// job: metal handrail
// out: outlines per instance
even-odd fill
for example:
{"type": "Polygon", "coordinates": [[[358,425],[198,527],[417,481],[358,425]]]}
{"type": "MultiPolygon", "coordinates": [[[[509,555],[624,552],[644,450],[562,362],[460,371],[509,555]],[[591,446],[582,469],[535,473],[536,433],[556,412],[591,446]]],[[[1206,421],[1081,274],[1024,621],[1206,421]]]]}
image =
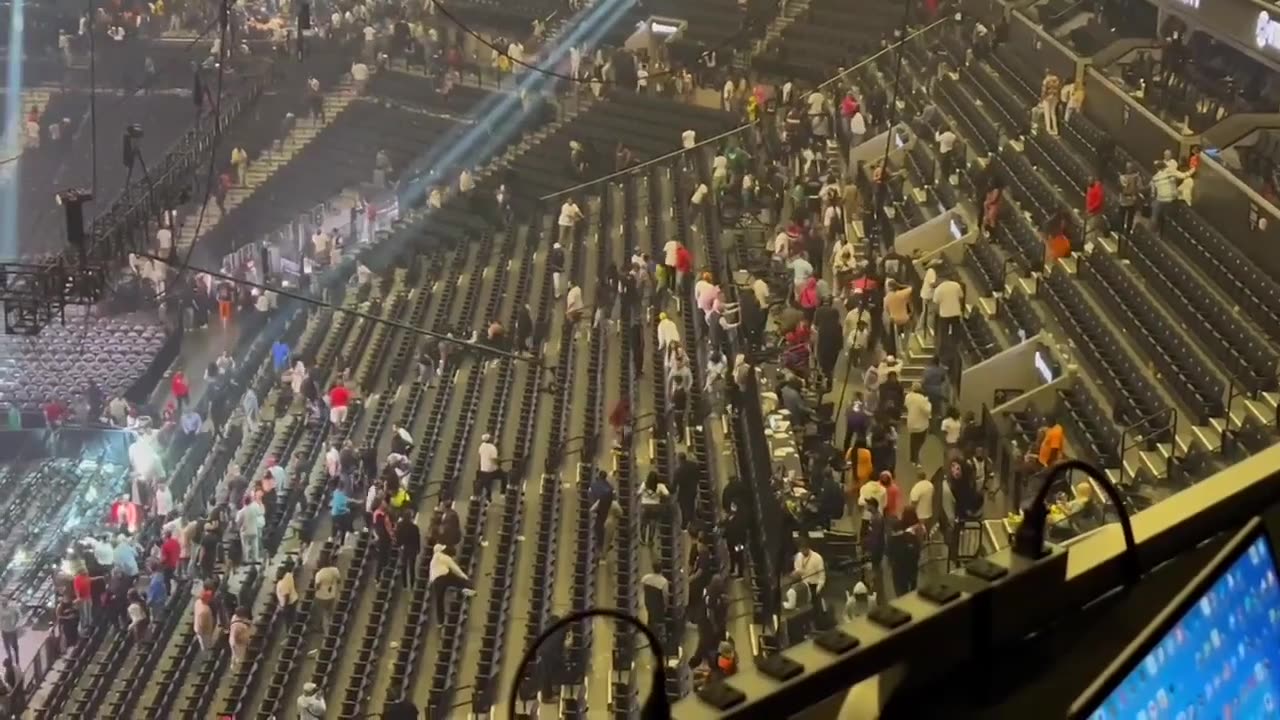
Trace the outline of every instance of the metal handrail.
{"type": "Polygon", "coordinates": [[[1159,430],[1169,430],[1176,447],[1177,408],[1170,406],[1143,417],[1127,426],[1122,430],[1119,443],[1120,483],[1124,483],[1126,479],[1125,456],[1128,450],[1136,448],[1147,442],[1154,433],[1147,432],[1140,436],[1135,436],[1132,443],[1127,442],[1131,431],[1136,431],[1141,427],[1147,424],[1152,420],[1165,415],[1169,415],[1169,422],[1156,429],[1159,430]]]}
{"type": "MultiPolygon", "coordinates": [[[[636,172],[648,167],[737,134],[762,122],[758,120],[737,127],[708,139],[696,143],[691,147],[679,149],[636,165],[540,197],[539,201],[548,201],[621,176],[636,172]]],[[[951,17],[946,17],[928,25],[848,68],[818,85],[817,89],[824,89],[854,71],[874,61],[883,55],[903,45],[907,42],[945,23],[953,21],[951,17]]]]}
{"type": "Polygon", "coordinates": [[[1003,294],[1008,293],[1008,279],[1010,275],[1010,267],[1019,268],[1019,264],[1017,260],[1011,256],[1007,256],[1004,260],[1001,273],[1001,284],[999,291],[1003,294]]]}

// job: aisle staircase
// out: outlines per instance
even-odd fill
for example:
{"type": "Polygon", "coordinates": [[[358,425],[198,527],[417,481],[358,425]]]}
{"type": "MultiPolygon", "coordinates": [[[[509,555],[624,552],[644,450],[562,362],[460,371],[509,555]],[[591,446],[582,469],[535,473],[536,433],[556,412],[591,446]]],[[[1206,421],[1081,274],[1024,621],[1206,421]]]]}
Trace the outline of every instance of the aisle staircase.
{"type": "MultiPolygon", "coordinates": [[[[246,185],[233,187],[228,193],[225,204],[227,214],[231,212],[309,144],[349,106],[356,97],[352,80],[348,77],[324,95],[325,121],[315,121],[308,117],[298,116],[294,130],[283,140],[278,150],[274,147],[262,153],[257,160],[251,162],[246,175],[246,185]]],[[[204,220],[199,224],[193,216],[184,223],[176,246],[183,251],[218,225],[225,213],[212,201],[204,210],[204,220]],[[196,224],[200,225],[200,234],[196,235],[196,224]]],[[[232,148],[219,146],[218,153],[229,159],[232,148]]]]}
{"type": "Polygon", "coordinates": [[[766,47],[780,39],[784,30],[794,23],[796,19],[809,8],[810,0],[787,0],[785,8],[773,19],[766,30],[764,38],[758,41],[755,48],[756,53],[763,52],[766,47]]]}

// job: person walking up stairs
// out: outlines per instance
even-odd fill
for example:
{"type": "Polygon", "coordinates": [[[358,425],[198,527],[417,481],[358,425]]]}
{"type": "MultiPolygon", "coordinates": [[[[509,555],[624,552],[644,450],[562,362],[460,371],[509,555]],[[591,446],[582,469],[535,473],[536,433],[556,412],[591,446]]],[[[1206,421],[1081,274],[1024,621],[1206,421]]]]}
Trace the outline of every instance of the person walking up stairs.
{"type": "MultiPolygon", "coordinates": [[[[245,160],[236,176],[238,184],[227,191],[223,209],[211,202],[204,212],[204,221],[200,224],[200,237],[218,225],[225,213],[229,213],[275,174],[278,169],[289,162],[318,136],[322,130],[334,121],[356,97],[354,81],[347,77],[321,96],[324,112],[318,117],[308,112],[300,112],[284,126],[290,129],[284,138],[251,162],[245,160]]],[[[179,251],[184,252],[197,239],[195,217],[189,217],[182,227],[177,244],[179,251]]]]}

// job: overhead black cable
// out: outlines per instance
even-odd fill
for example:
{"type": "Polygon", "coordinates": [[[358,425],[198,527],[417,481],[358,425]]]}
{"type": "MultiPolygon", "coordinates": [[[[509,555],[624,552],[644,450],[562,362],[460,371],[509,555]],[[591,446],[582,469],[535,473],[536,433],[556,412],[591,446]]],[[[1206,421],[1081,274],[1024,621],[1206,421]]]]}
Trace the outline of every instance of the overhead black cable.
{"type": "MultiPolygon", "coordinates": [[[[630,83],[621,83],[609,80],[582,79],[556,72],[511,56],[506,49],[497,47],[458,18],[438,0],[429,0],[441,14],[465,33],[498,55],[517,65],[542,75],[580,84],[600,83],[604,85],[621,85],[632,87],[630,83]]],[[[700,53],[698,59],[700,60],[732,45],[760,24],[767,24],[772,18],[774,12],[762,13],[758,16],[745,18],[740,28],[716,46],[700,53]]],[[[677,74],[674,68],[669,70],[648,75],[645,79],[651,80],[677,74]]],[[[560,57],[565,53],[561,52],[560,57]]]]}
{"type": "MultiPolygon", "coordinates": [[[[417,327],[401,322],[358,310],[344,307],[312,296],[282,288],[239,278],[220,271],[188,265],[187,269],[238,285],[275,293],[279,296],[297,300],[332,311],[344,313],[421,335],[451,342],[488,354],[512,360],[526,362],[536,366],[541,366],[541,359],[536,356],[524,356],[436,331],[417,327]]],[[[175,261],[145,252],[136,255],[176,267],[175,261]]]]}

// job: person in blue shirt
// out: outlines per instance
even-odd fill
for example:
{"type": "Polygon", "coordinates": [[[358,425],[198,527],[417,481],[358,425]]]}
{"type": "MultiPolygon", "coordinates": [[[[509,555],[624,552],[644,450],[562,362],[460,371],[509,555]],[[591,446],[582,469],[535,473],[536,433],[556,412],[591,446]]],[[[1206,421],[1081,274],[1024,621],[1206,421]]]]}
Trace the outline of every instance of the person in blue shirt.
{"type": "Polygon", "coordinates": [[[281,341],[277,340],[272,344],[272,353],[273,367],[276,373],[281,373],[288,366],[289,354],[289,347],[281,341]]]}
{"type": "Polygon", "coordinates": [[[922,390],[930,400],[934,417],[940,417],[943,413],[945,407],[946,395],[947,369],[936,357],[931,359],[922,376],[921,381],[922,390]]]}
{"type": "Polygon", "coordinates": [[[116,539],[113,555],[113,567],[118,570],[126,577],[135,580],[139,574],[139,569],[136,550],[130,542],[121,534],[116,539]]]}
{"type": "Polygon", "coordinates": [[[589,490],[589,500],[593,514],[594,522],[594,540],[597,551],[603,550],[606,523],[614,498],[614,487],[610,482],[605,471],[601,470],[593,480],[589,490]]]}
{"type": "Polygon", "coordinates": [[[152,560],[149,565],[150,571],[150,577],[147,595],[147,603],[151,610],[151,614],[156,617],[161,613],[168,601],[168,586],[163,572],[158,561],[152,560]]]}
{"type": "Polygon", "coordinates": [[[345,541],[347,533],[351,531],[351,514],[348,496],[340,486],[334,489],[331,499],[331,511],[333,527],[333,539],[341,546],[345,541]]]}

